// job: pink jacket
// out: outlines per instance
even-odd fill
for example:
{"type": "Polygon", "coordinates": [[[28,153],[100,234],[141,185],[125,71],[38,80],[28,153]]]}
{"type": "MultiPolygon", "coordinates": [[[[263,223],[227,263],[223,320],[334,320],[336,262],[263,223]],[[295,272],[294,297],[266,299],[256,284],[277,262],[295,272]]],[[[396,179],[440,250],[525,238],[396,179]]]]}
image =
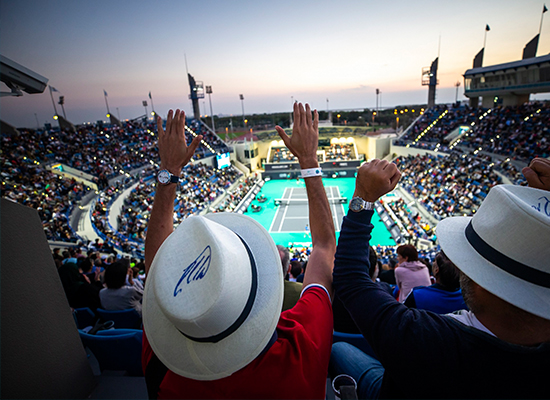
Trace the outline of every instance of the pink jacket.
{"type": "Polygon", "coordinates": [[[396,283],[400,289],[398,301],[400,302],[404,302],[409,293],[414,287],[421,286],[430,286],[431,282],[428,268],[420,261],[414,261],[410,262],[406,262],[400,263],[398,267],[395,270],[395,275],[396,283]]]}

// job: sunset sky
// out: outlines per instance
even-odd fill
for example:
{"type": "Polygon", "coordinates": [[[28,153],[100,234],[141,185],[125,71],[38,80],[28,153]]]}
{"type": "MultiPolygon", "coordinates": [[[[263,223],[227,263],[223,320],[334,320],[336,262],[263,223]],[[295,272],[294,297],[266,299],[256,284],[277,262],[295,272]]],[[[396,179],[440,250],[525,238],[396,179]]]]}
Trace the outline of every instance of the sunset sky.
{"type": "MultiPolygon", "coordinates": [[[[214,114],[242,114],[239,94],[243,93],[245,114],[290,111],[292,97],[325,111],[328,97],[330,109],[356,109],[376,106],[375,88],[381,89],[381,107],[427,103],[427,87],[421,87],[421,71],[437,57],[440,42],[439,82],[436,103],[449,103],[455,100],[455,82],[460,81],[459,99],[463,99],[463,73],[471,67],[474,56],[482,48],[486,23],[491,27],[487,37],[484,66],[520,60],[524,45],[538,33],[543,2],[527,0],[399,1],[159,1],[59,1],[1,0],[0,5],[0,54],[50,79],[48,83],[59,91],[55,96],[64,95],[67,118],[75,124],[105,119],[106,109],[102,90],[107,90],[110,110],[124,120],[144,114],[143,102],[152,93],[155,109],[164,116],[169,108],[182,108],[191,113],[185,62],[186,54],[189,71],[195,79],[213,87],[212,102],[214,114]]],[[[0,119],[18,127],[34,127],[53,121],[54,112],[50,95],[48,89],[42,94],[1,98],[0,119]]],[[[537,55],[550,54],[550,14],[546,12],[537,55]]],[[[200,104],[202,114],[211,114],[207,96],[200,104]]],[[[546,93],[531,98],[550,98],[546,93]]],[[[2,83],[2,92],[10,90],[2,83]]]]}

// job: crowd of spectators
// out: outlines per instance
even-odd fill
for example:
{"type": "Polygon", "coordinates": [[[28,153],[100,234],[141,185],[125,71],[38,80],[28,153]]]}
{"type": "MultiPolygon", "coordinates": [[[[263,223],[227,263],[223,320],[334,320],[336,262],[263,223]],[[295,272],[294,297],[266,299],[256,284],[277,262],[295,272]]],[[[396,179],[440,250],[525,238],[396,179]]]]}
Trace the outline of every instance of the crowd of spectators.
{"type": "Polygon", "coordinates": [[[61,252],[60,248],[53,248],[52,256],[57,267],[61,282],[70,306],[74,308],[87,307],[94,311],[98,308],[109,310],[119,310],[134,308],[141,315],[141,296],[143,292],[145,277],[145,266],[142,259],[130,258],[110,255],[110,249],[106,247],[106,243],[96,242],[87,246],[77,244],[61,252]]]}
{"type": "Polygon", "coordinates": [[[448,143],[444,138],[458,127],[463,126],[470,128],[452,147],[456,150],[458,145],[464,148],[498,154],[517,160],[525,161],[535,157],[541,157],[546,158],[550,156],[550,132],[548,127],[550,120],[550,107],[547,103],[537,102],[530,102],[518,106],[496,107],[489,109],[478,108],[473,109],[466,105],[453,106],[441,105],[429,108],[405,135],[395,142],[396,145],[406,145],[430,150],[449,151],[448,143]]]}
{"type": "MultiPolygon", "coordinates": [[[[209,205],[238,179],[242,174],[232,166],[219,170],[200,163],[190,164],[183,170],[181,186],[176,197],[174,208],[175,212],[174,222],[179,222],[190,215],[199,213],[209,205]]],[[[145,239],[147,225],[151,210],[156,184],[152,181],[148,183],[142,182],[135,187],[124,201],[121,211],[118,217],[118,232],[132,242],[143,243],[145,239]]]]}
{"type": "Polygon", "coordinates": [[[390,216],[391,215],[398,219],[403,227],[402,234],[407,238],[420,238],[432,241],[434,233],[432,228],[429,223],[422,218],[419,212],[408,207],[408,206],[402,198],[396,198],[392,199],[386,198],[386,201],[380,200],[380,203],[391,210],[390,216]]]}
{"type": "Polygon", "coordinates": [[[23,133],[20,137],[2,136],[2,150],[0,158],[2,180],[1,185],[2,197],[38,210],[48,240],[59,241],[76,241],[78,237],[68,224],[68,218],[72,209],[90,188],[74,179],[69,179],[54,173],[46,169],[44,163],[37,160],[36,157],[39,152],[39,147],[34,145],[33,138],[36,138],[36,132],[29,131],[23,133]]]}
{"type": "Polygon", "coordinates": [[[336,160],[340,161],[351,160],[355,158],[353,150],[353,145],[347,144],[332,144],[329,148],[325,149],[326,161],[332,161],[336,160]]]}
{"type": "Polygon", "coordinates": [[[238,186],[228,192],[227,194],[220,204],[216,206],[215,212],[233,212],[248,193],[254,186],[258,182],[259,178],[258,173],[245,178],[238,186]]]}
{"type": "MultiPolygon", "coordinates": [[[[194,119],[189,122],[190,128],[198,135],[202,135],[204,140],[211,148],[211,149],[220,153],[224,153],[229,151],[228,146],[216,135],[211,132],[202,121],[194,119]]],[[[203,158],[209,156],[213,154],[211,150],[202,143],[197,149],[195,153],[195,158],[203,158]]],[[[188,134],[188,145],[192,139],[191,135],[188,134]]]]}
{"type": "Polygon", "coordinates": [[[282,162],[297,162],[297,158],[285,147],[280,147],[282,148],[272,148],[271,151],[271,158],[269,162],[275,163],[282,162]]]}
{"type": "MultiPolygon", "coordinates": [[[[158,157],[156,148],[155,123],[145,121],[141,122],[132,121],[124,123],[123,127],[112,125],[86,124],[78,127],[76,132],[53,130],[21,130],[18,136],[2,135],[2,150],[0,161],[2,169],[2,197],[38,209],[48,240],[75,242],[80,239],[69,225],[69,214],[79,201],[91,188],[83,183],[50,172],[46,167],[60,163],[91,175],[90,181],[96,184],[101,192],[110,193],[100,198],[94,212],[95,223],[119,249],[130,249],[125,239],[118,238],[107,226],[103,213],[106,198],[112,198],[112,191],[120,188],[120,183],[109,184],[110,179],[121,176],[123,181],[131,177],[130,172],[145,166],[151,166],[158,157]]],[[[193,120],[188,123],[198,130],[204,136],[203,140],[215,149],[221,151],[228,151],[227,146],[216,136],[205,129],[202,123],[193,120]]],[[[222,180],[215,187],[222,187],[233,178],[227,173],[217,178],[222,180]]],[[[210,151],[202,144],[196,158],[205,157],[210,151]]],[[[142,231],[138,230],[134,235],[143,239],[142,231]]],[[[192,134],[187,132],[188,141],[192,141],[192,134]]],[[[196,177],[190,176],[189,181],[195,181],[200,175],[196,177]]],[[[205,193],[202,187],[199,192],[205,193]]]]}
{"type": "MultiPolygon", "coordinates": [[[[344,161],[356,159],[352,144],[344,144],[336,143],[324,148],[319,148],[320,152],[317,154],[320,161],[344,161]],[[326,155],[324,160],[322,156],[318,156],[322,151],[326,155]]],[[[273,147],[271,150],[271,154],[269,162],[275,163],[286,162],[297,162],[297,158],[285,147],[273,147]]]]}
{"type": "Polygon", "coordinates": [[[428,155],[418,156],[398,157],[395,162],[402,172],[401,187],[408,191],[432,214],[439,220],[446,217],[456,215],[472,215],[479,206],[491,187],[501,182],[502,178],[493,171],[493,164],[480,158],[464,154],[460,155],[453,153],[447,156],[437,156],[428,155]]]}
{"type": "Polygon", "coordinates": [[[484,151],[507,156],[520,160],[529,160],[535,157],[541,157],[546,158],[550,157],[550,108],[546,103],[535,102],[513,107],[495,107],[484,118],[479,120],[470,132],[462,138],[460,145],[475,148],[480,148],[484,151]]]}
{"type": "Polygon", "coordinates": [[[470,126],[472,122],[476,121],[485,110],[481,108],[472,108],[467,105],[455,106],[448,106],[443,104],[437,105],[427,110],[406,134],[400,139],[402,143],[416,140],[421,135],[419,144],[424,142],[433,143],[443,143],[444,138],[459,126],[464,125],[470,126]]]}

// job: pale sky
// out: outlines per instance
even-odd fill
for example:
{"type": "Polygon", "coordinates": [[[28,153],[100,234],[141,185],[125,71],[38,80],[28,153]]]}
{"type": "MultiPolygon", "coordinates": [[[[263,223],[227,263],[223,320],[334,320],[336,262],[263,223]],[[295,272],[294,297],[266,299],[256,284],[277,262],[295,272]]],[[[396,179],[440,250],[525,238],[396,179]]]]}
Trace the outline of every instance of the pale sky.
{"type": "MultiPolygon", "coordinates": [[[[463,73],[471,67],[474,56],[482,48],[486,23],[491,27],[487,37],[484,66],[520,60],[524,45],[538,33],[543,3],[537,0],[389,1],[259,1],[157,1],[1,0],[0,5],[0,54],[50,79],[48,83],[60,91],[54,96],[64,95],[67,118],[75,124],[105,119],[106,108],[102,90],[107,90],[110,111],[124,119],[144,114],[143,102],[152,93],[155,109],[164,116],[169,108],[183,108],[188,114],[192,113],[186,74],[185,55],[191,75],[213,88],[212,101],[214,114],[242,114],[239,94],[243,93],[245,114],[290,111],[292,97],[325,111],[328,97],[330,109],[356,109],[374,107],[376,103],[375,88],[381,89],[381,107],[427,103],[427,87],[421,87],[421,71],[437,57],[440,41],[437,103],[449,103],[455,100],[455,83],[460,80],[459,99],[463,99],[463,73]]],[[[0,98],[0,118],[17,127],[37,127],[35,112],[40,123],[53,122],[54,113],[50,94],[48,89],[42,94],[0,98]]],[[[537,56],[550,53],[550,13],[545,13],[537,56]]],[[[207,97],[200,104],[202,114],[211,114],[207,97]]],[[[0,91],[9,91],[2,82],[0,91]]]]}

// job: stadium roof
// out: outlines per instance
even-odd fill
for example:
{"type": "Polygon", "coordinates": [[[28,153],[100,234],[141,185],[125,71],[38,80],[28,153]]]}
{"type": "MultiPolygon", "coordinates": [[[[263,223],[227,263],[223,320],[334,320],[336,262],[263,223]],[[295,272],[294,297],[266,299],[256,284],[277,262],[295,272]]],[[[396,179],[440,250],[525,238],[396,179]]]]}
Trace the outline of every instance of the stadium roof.
{"type": "Polygon", "coordinates": [[[482,75],[482,74],[498,72],[512,69],[516,70],[520,68],[526,68],[533,65],[539,65],[545,63],[550,63],[550,54],[542,56],[530,58],[522,60],[500,64],[484,67],[473,68],[466,71],[463,76],[482,75]]]}

